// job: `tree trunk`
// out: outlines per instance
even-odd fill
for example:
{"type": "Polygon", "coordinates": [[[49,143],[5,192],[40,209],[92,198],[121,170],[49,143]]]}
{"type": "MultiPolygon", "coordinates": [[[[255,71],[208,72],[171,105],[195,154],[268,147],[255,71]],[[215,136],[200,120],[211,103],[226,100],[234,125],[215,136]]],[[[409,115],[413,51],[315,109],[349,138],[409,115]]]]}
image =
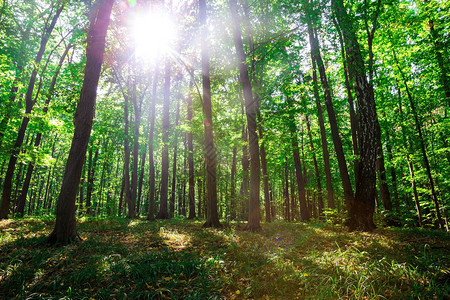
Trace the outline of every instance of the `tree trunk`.
{"type": "MultiPolygon", "coordinates": [[[[34,162],[29,162],[26,177],[22,187],[22,190],[18,200],[17,213],[22,217],[24,213],[26,199],[34,168],[34,162]]],[[[55,89],[56,81],[65,58],[67,56],[68,52],[73,45],[72,44],[68,44],[63,54],[60,58],[57,68],[52,78],[52,80],[48,90],[47,98],[44,105],[43,111],[43,115],[46,115],[50,101],[53,95],[55,89]]],[[[37,149],[40,145],[42,137],[42,131],[43,127],[41,124],[41,131],[37,135],[33,146],[37,149]]]]}
{"type": "Polygon", "coordinates": [[[92,158],[92,147],[89,151],[88,168],[87,188],[86,195],[86,214],[89,215],[93,215],[93,213],[91,210],[92,200],[91,202],[92,196],[92,192],[94,185],[95,171],[99,153],[99,148],[96,149],[94,156],[94,158],[92,158]]]}
{"type": "Polygon", "coordinates": [[[353,22],[344,7],[343,0],[332,0],[332,6],[339,24],[341,30],[343,34],[344,41],[348,49],[348,61],[350,73],[354,77],[356,97],[358,101],[359,113],[359,137],[360,161],[358,173],[358,177],[356,181],[356,193],[349,209],[350,218],[349,223],[350,230],[356,230],[371,231],[376,227],[373,221],[373,216],[375,207],[374,202],[376,191],[376,172],[375,164],[377,157],[377,142],[380,138],[380,133],[375,121],[377,118],[373,90],[367,80],[364,63],[357,38],[353,28],[353,22]]]}
{"type": "Polygon", "coordinates": [[[204,118],[203,122],[204,126],[206,171],[207,197],[207,219],[203,226],[206,227],[220,227],[220,225],[217,209],[217,198],[216,157],[216,150],[214,144],[212,112],[210,78],[210,61],[206,22],[206,0],[199,0],[199,15],[201,30],[201,52],[202,74],[203,100],[203,110],[204,118]]]}
{"type": "Polygon", "coordinates": [[[56,242],[63,243],[68,243],[76,239],[78,235],[76,231],[75,205],[76,195],[79,186],[82,169],[93,123],[98,83],[105,49],[105,40],[110,18],[110,16],[114,0],[104,0],[100,2],[96,17],[89,27],[86,54],[86,64],[83,85],[80,98],[74,118],[74,125],[75,129],[71,147],[66,165],[63,181],[57,204],[56,219],[55,228],[46,241],[52,243],[56,242]]]}
{"type": "Polygon", "coordinates": [[[134,129],[133,136],[134,134],[133,143],[133,162],[132,166],[131,187],[131,195],[127,217],[131,219],[136,218],[136,201],[138,185],[138,174],[139,152],[139,132],[141,113],[141,103],[138,103],[137,99],[136,90],[136,80],[134,77],[132,85],[132,93],[131,97],[134,110],[134,129]]]}
{"type": "MultiPolygon", "coordinates": [[[[318,89],[318,85],[317,74],[316,69],[313,68],[313,86],[314,96],[318,114],[318,119],[320,131],[323,159],[325,175],[326,175],[327,198],[328,204],[328,208],[335,209],[334,194],[330,164],[328,146],[322,108],[322,106],[320,102],[320,98],[318,89]]],[[[313,65],[314,63],[314,59],[312,59],[313,65]]]]}
{"type": "Polygon", "coordinates": [[[24,140],[25,134],[29,121],[29,116],[35,103],[33,100],[33,92],[38,72],[38,68],[44,54],[47,43],[59,17],[64,7],[63,3],[56,12],[49,26],[46,25],[41,40],[40,47],[35,59],[35,66],[32,72],[25,97],[25,106],[26,104],[25,114],[18,132],[9,161],[8,166],[4,179],[0,210],[0,219],[7,219],[9,214],[12,188],[12,181],[19,153],[24,140]]]}
{"type": "Polygon", "coordinates": [[[259,205],[260,185],[260,167],[259,148],[257,130],[257,124],[256,120],[259,107],[258,99],[253,98],[252,88],[246,63],[246,56],[243,47],[240,24],[236,0],[231,0],[229,1],[233,25],[233,38],[237,55],[240,81],[243,89],[245,103],[247,124],[249,139],[250,169],[250,183],[249,206],[249,212],[248,223],[245,229],[252,231],[256,231],[261,229],[260,222],[260,209],[259,205]]]}
{"type": "Polygon", "coordinates": [[[146,150],[147,148],[145,144],[143,153],[141,157],[141,166],[139,178],[138,188],[137,205],[136,214],[139,215],[141,208],[142,189],[143,185],[144,175],[145,166],[146,156],[146,150]]]}
{"type": "Polygon", "coordinates": [[[161,179],[160,202],[160,208],[157,217],[159,219],[169,219],[168,204],[168,188],[169,166],[169,154],[168,150],[169,146],[170,115],[170,74],[171,70],[170,66],[170,62],[168,58],[166,58],[165,74],[164,97],[163,113],[162,128],[162,150],[161,173],[161,179]]]}
{"type": "Polygon", "coordinates": [[[342,34],[336,20],[333,16],[333,22],[337,30],[341,49],[341,53],[343,65],[344,72],[345,84],[347,92],[347,101],[349,105],[350,121],[351,132],[352,140],[352,147],[354,159],[353,160],[354,168],[354,172],[355,180],[358,176],[359,160],[358,158],[359,156],[358,137],[359,127],[357,115],[355,111],[354,102],[353,98],[351,85],[353,82],[350,83],[350,78],[347,65],[347,56],[345,55],[343,39],[342,34]]]}
{"type": "MultiPolygon", "coordinates": [[[[194,161],[193,157],[194,153],[193,144],[193,137],[192,118],[193,120],[192,97],[190,93],[187,98],[187,123],[189,126],[189,130],[187,134],[188,146],[188,156],[189,178],[188,180],[189,184],[189,192],[188,196],[189,200],[189,214],[188,219],[192,219],[196,218],[195,205],[195,188],[194,165],[194,161]]],[[[192,88],[192,81],[190,84],[192,88]]]]}
{"type": "Polygon", "coordinates": [[[230,200],[230,218],[232,221],[236,220],[236,184],[235,180],[237,164],[237,148],[238,147],[234,146],[232,152],[232,162],[230,179],[231,183],[230,200]]]}
{"type": "Polygon", "coordinates": [[[284,216],[285,220],[289,222],[291,221],[290,210],[289,188],[289,178],[288,163],[287,158],[285,158],[284,177],[284,183],[285,181],[284,190],[284,196],[285,200],[284,205],[284,216]]]}
{"type": "Polygon", "coordinates": [[[354,198],[353,190],[348,172],[346,161],[336,117],[333,106],[330,88],[322,58],[320,52],[320,47],[318,39],[314,32],[311,20],[308,20],[308,29],[311,49],[311,53],[313,69],[318,69],[320,76],[321,84],[323,89],[325,100],[332,136],[334,146],[338,163],[342,186],[344,193],[345,203],[348,209],[354,198]]]}
{"type": "Polygon", "coordinates": [[[148,147],[149,149],[149,188],[148,199],[149,205],[147,217],[147,220],[154,220],[155,216],[155,202],[156,204],[155,197],[155,176],[154,153],[153,149],[154,135],[155,113],[156,104],[157,86],[159,74],[158,63],[155,67],[155,73],[153,83],[152,97],[151,104],[151,108],[150,123],[148,147]]]}
{"type": "Polygon", "coordinates": [[[428,179],[431,189],[433,202],[435,206],[437,220],[441,229],[444,229],[444,224],[443,220],[441,216],[440,208],[437,195],[435,188],[434,181],[431,173],[431,169],[427,153],[424,139],[421,126],[418,115],[413,98],[408,86],[406,78],[399,64],[396,54],[395,50],[393,50],[393,55],[398,69],[404,83],[409,102],[414,119],[416,130],[419,136],[420,148],[422,153],[422,157],[424,162],[428,179]]]}
{"type": "Polygon", "coordinates": [[[307,126],[308,135],[310,142],[310,148],[313,155],[313,159],[315,174],[317,182],[317,190],[318,188],[317,194],[318,210],[318,214],[320,218],[323,217],[324,203],[323,204],[322,190],[322,186],[321,181],[320,174],[317,161],[313,142],[312,137],[310,125],[310,121],[308,116],[306,116],[307,126]]]}
{"type": "Polygon", "coordinates": [[[170,217],[174,217],[175,206],[176,188],[177,159],[178,143],[178,135],[177,130],[179,119],[179,108],[180,110],[179,104],[179,100],[177,103],[176,115],[175,128],[175,142],[173,158],[172,175],[172,188],[171,192],[170,211],[170,217]]]}
{"type": "Polygon", "coordinates": [[[260,148],[261,164],[263,179],[264,196],[265,212],[265,221],[270,223],[271,221],[270,204],[269,185],[269,181],[267,164],[266,153],[263,136],[262,123],[261,117],[260,113],[258,113],[259,125],[258,123],[259,138],[262,142],[260,148]]]}

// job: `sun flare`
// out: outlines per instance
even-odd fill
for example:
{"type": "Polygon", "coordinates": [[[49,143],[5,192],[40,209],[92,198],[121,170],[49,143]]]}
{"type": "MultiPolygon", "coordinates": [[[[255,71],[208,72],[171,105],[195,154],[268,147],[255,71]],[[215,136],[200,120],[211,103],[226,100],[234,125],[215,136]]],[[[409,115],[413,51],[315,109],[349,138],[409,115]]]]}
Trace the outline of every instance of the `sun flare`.
{"type": "Polygon", "coordinates": [[[132,36],[135,46],[135,52],[137,57],[150,61],[155,60],[159,53],[163,53],[170,49],[172,43],[176,36],[176,28],[175,24],[169,15],[162,13],[147,13],[136,16],[132,24],[132,36]]]}

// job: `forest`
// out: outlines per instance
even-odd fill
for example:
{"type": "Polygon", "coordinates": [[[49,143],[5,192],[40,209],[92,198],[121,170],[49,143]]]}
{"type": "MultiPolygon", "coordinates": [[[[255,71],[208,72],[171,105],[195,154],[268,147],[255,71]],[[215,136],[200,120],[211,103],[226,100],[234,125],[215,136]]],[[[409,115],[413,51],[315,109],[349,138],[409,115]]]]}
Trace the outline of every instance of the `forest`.
{"type": "Polygon", "coordinates": [[[450,207],[450,2],[442,0],[227,0],[2,0],[0,10],[0,298],[15,299],[144,299],[375,299],[384,298],[445,299],[450,293],[450,238],[447,212],[450,207]]]}

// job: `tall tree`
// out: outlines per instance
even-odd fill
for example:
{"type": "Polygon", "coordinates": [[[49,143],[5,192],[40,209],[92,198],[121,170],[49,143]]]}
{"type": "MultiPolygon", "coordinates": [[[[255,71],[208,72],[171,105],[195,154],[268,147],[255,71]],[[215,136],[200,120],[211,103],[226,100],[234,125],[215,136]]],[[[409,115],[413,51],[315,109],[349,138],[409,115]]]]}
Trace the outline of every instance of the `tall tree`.
{"type": "Polygon", "coordinates": [[[71,147],[65,169],[63,181],[57,204],[55,228],[47,239],[48,242],[53,243],[57,242],[64,243],[68,243],[76,239],[78,235],[76,231],[75,202],[80,181],[81,173],[84,162],[92,126],[94,116],[97,92],[97,88],[104,56],[106,35],[110,19],[111,11],[115,0],[99,0],[97,9],[89,27],[86,52],[86,64],[83,85],[80,98],[74,118],[74,126],[75,128],[71,147]]]}
{"type": "Polygon", "coordinates": [[[170,78],[171,68],[169,58],[166,58],[165,72],[164,97],[163,113],[162,128],[162,149],[161,172],[161,178],[160,201],[160,208],[156,218],[160,219],[169,219],[168,204],[168,188],[169,166],[169,141],[170,119],[170,78]]]}
{"type": "Polygon", "coordinates": [[[252,86],[250,80],[246,63],[247,58],[244,51],[242,39],[239,15],[236,0],[230,0],[229,3],[232,19],[233,30],[233,36],[238,62],[239,76],[243,91],[245,104],[247,124],[247,128],[249,139],[250,169],[250,179],[249,208],[248,225],[247,223],[246,229],[252,231],[260,230],[260,209],[259,205],[260,185],[260,171],[259,148],[257,130],[257,115],[259,107],[258,99],[253,97],[252,86]]]}
{"type": "Polygon", "coordinates": [[[217,197],[216,150],[214,146],[212,111],[211,96],[210,71],[210,61],[208,40],[207,33],[207,17],[206,0],[199,0],[199,18],[201,29],[201,53],[202,75],[203,101],[204,126],[206,173],[207,197],[207,219],[203,226],[208,227],[219,227],[221,226],[218,215],[217,208],[217,197]]]}
{"type": "Polygon", "coordinates": [[[344,42],[348,50],[348,62],[349,72],[353,77],[359,110],[359,135],[360,161],[357,180],[356,181],[356,191],[354,199],[350,204],[349,211],[349,226],[351,230],[356,230],[371,231],[376,227],[373,221],[373,217],[375,206],[374,200],[376,193],[376,177],[375,164],[377,157],[377,143],[380,133],[375,123],[377,118],[373,88],[371,88],[367,79],[364,62],[355,31],[352,18],[344,7],[343,0],[332,0],[332,8],[343,36],[344,42]]]}

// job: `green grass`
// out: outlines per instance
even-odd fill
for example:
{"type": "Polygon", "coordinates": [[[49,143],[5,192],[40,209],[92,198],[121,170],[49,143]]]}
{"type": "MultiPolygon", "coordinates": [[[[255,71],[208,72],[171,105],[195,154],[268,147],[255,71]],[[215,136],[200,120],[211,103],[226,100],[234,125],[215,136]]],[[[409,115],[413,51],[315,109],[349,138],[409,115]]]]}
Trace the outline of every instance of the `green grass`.
{"type": "Polygon", "coordinates": [[[271,224],[263,224],[262,232],[254,233],[238,230],[232,225],[219,230],[202,228],[200,222],[176,219],[152,222],[113,218],[109,219],[79,219],[78,229],[83,241],[62,247],[48,247],[43,242],[53,227],[53,221],[46,219],[25,219],[0,221],[0,298],[9,299],[115,299],[311,299],[444,299],[449,296],[450,272],[450,237],[448,233],[415,229],[379,229],[373,233],[349,233],[340,226],[328,224],[312,224],[276,222],[271,224]]]}

